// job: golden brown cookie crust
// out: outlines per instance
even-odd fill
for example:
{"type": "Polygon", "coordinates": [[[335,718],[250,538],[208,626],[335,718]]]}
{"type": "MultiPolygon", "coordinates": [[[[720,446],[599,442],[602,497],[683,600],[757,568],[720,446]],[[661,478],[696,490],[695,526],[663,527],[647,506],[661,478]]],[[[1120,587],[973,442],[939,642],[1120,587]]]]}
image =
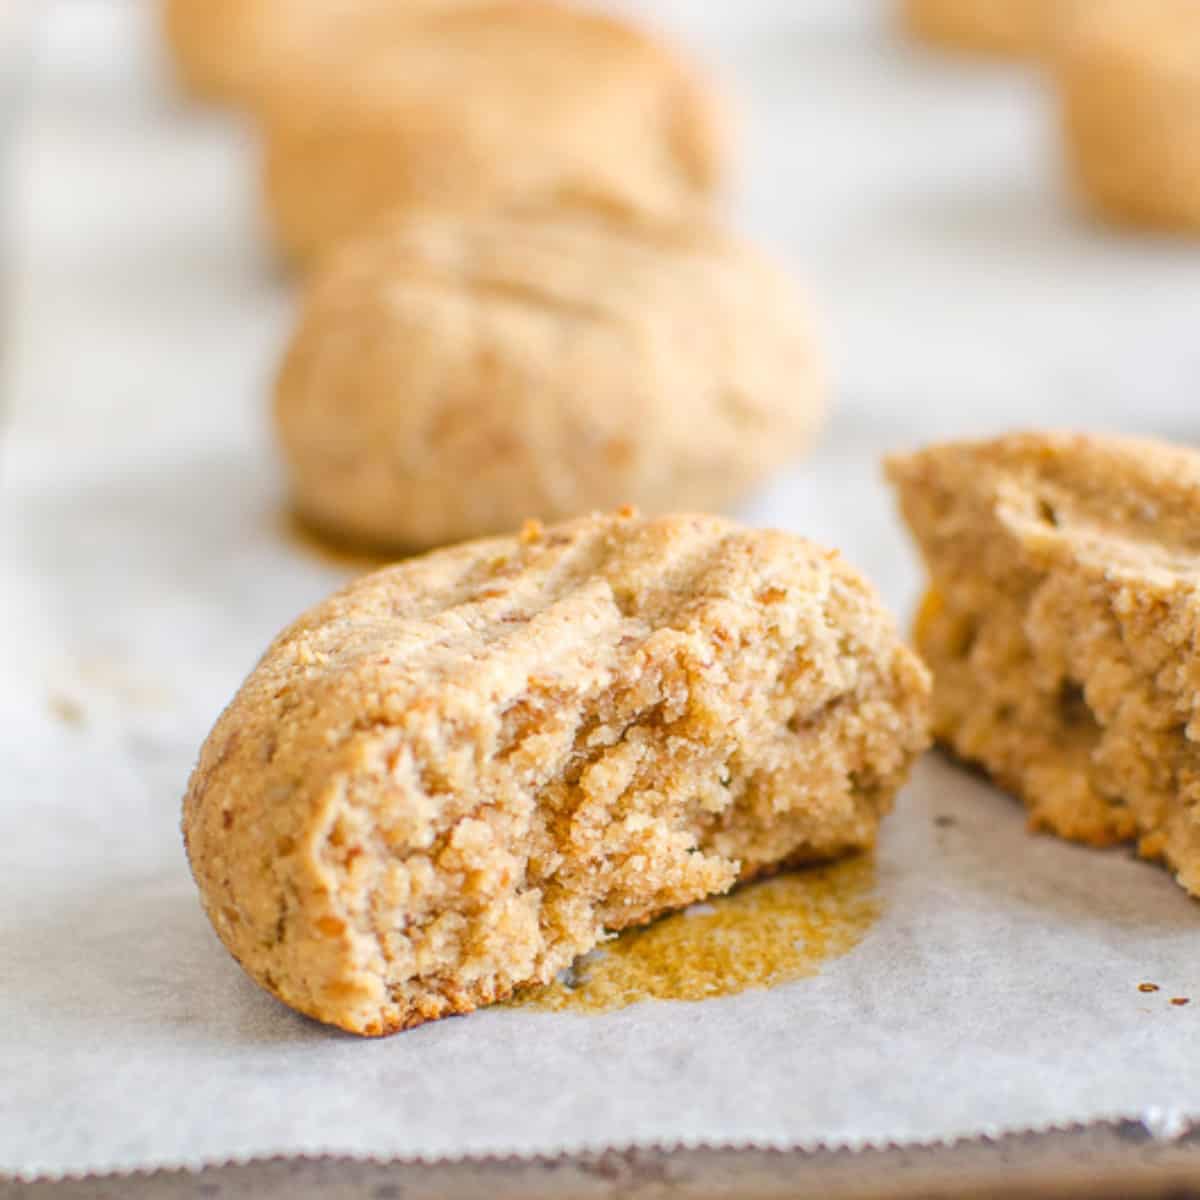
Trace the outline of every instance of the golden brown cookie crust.
{"type": "Polygon", "coordinates": [[[275,640],[207,739],[184,802],[184,838],[206,910],[226,946],[256,981],[301,1012],[357,1033],[383,1034],[490,1002],[526,982],[545,982],[607,934],[787,863],[823,859],[866,847],[926,737],[928,679],[868,585],[836,555],[788,534],[754,531],[704,515],[645,520],[628,511],[437,552],[364,577],[302,617],[275,640]]]}
{"type": "Polygon", "coordinates": [[[1053,59],[1068,165],[1079,188],[1098,213],[1118,223],[1200,233],[1200,8],[1191,0],[1092,0],[1076,5],[1056,41],[1053,59]]]}
{"type": "Polygon", "coordinates": [[[902,18],[909,33],[923,40],[945,48],[1006,56],[1034,56],[1043,50],[1050,20],[1064,5],[1064,0],[902,0],[901,8],[902,18]]]}
{"type": "Polygon", "coordinates": [[[253,108],[265,101],[296,72],[346,72],[360,45],[381,39],[393,41],[405,35],[412,25],[440,11],[481,2],[475,0],[169,0],[163,0],[161,28],[181,85],[194,97],[211,102],[253,108]]]}
{"type": "Polygon", "coordinates": [[[808,310],[785,275],[749,248],[714,230],[651,235],[584,219],[452,218],[414,219],[347,249],[314,278],[276,387],[276,425],[296,506],[310,523],[348,542],[412,550],[509,530],[531,514],[551,522],[631,501],[649,512],[725,509],[808,446],[824,412],[824,382],[808,310]]]}
{"type": "Polygon", "coordinates": [[[673,51],[630,25],[598,13],[561,5],[510,0],[449,10],[422,22],[406,37],[359,49],[351,72],[295,71],[264,107],[264,188],[268,222],[285,256],[309,262],[397,211],[462,212],[584,210],[639,224],[670,225],[707,217],[726,168],[726,120],[715,95],[673,51]]]}
{"type": "Polygon", "coordinates": [[[934,672],[934,734],[955,753],[984,767],[1002,786],[1025,799],[1034,826],[1097,845],[1137,838],[1143,855],[1165,860],[1188,891],[1200,895],[1200,465],[1197,453],[1139,439],[1033,432],[983,442],[942,445],[889,461],[888,470],[929,572],[929,590],[916,623],[915,644],[934,672]]]}

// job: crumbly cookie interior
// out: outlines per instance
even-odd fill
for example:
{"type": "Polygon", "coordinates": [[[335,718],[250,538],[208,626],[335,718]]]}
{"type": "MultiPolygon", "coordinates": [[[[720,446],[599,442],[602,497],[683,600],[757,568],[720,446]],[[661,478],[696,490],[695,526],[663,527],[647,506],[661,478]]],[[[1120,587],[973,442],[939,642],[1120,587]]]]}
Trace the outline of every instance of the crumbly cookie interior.
{"type": "Polygon", "coordinates": [[[915,624],[915,644],[934,672],[934,734],[958,756],[982,766],[1002,786],[1025,799],[1034,826],[1098,846],[1137,838],[1141,854],[1167,861],[1187,889],[1200,895],[1200,724],[1197,720],[1197,585],[1200,581],[1200,526],[1196,525],[1197,463],[1157,447],[1083,439],[1027,437],[969,447],[942,447],[891,464],[905,513],[921,545],[931,582],[915,624]]]}
{"type": "Polygon", "coordinates": [[[281,637],[250,681],[271,754],[252,796],[231,786],[248,746],[237,743],[221,763],[221,726],[189,797],[190,850],[217,929],[252,975],[300,1010],[360,1032],[381,1033],[496,999],[522,983],[544,982],[613,932],[787,863],[823,859],[872,845],[880,817],[925,739],[926,676],[857,576],[828,554],[782,534],[774,545],[722,521],[642,522],[630,538],[613,539],[595,518],[516,550],[431,556],[442,574],[433,605],[409,566],[378,573],[281,637]],[[254,821],[258,859],[239,849],[236,868],[204,882],[226,822],[254,821]]]}

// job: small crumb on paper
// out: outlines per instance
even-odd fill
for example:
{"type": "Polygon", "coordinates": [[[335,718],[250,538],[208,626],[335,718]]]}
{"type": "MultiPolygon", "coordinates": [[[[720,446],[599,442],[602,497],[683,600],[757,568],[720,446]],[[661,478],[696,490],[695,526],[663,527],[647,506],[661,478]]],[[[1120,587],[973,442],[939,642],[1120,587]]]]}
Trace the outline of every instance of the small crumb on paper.
{"type": "Polygon", "coordinates": [[[52,716],[63,724],[78,727],[85,723],[86,713],[83,705],[76,698],[60,693],[54,693],[49,696],[47,703],[48,708],[52,716]]]}

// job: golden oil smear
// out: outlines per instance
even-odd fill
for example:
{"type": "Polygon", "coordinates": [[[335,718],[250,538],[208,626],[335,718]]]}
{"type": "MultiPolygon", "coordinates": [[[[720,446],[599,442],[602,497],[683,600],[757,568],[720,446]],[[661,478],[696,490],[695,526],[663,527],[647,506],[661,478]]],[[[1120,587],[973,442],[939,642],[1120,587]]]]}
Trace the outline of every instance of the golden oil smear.
{"type": "Polygon", "coordinates": [[[359,546],[340,543],[329,538],[295,511],[290,509],[284,511],[280,518],[280,526],[285,540],[309,555],[318,559],[327,565],[342,570],[363,574],[378,569],[404,557],[401,553],[392,555],[359,546]]]}
{"type": "Polygon", "coordinates": [[[826,866],[799,870],[745,886],[730,894],[663,918],[646,927],[628,930],[600,949],[578,960],[572,969],[570,984],[560,981],[521,993],[512,1003],[549,1011],[607,1012],[649,999],[694,1001],[772,987],[817,973],[823,963],[854,949],[881,913],[874,893],[875,873],[873,858],[861,856],[826,866]]]}

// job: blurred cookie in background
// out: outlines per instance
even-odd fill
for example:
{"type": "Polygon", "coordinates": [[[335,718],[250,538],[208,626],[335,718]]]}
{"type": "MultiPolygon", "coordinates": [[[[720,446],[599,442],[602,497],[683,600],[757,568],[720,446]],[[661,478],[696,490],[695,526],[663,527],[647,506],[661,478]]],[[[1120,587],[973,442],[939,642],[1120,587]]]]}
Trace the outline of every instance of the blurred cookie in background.
{"type": "Polygon", "coordinates": [[[289,73],[262,107],[266,214],[281,251],[294,260],[311,259],[397,210],[449,210],[467,213],[571,207],[601,212],[611,218],[658,225],[704,219],[725,173],[727,153],[725,112],[705,82],[672,50],[619,19],[553,4],[513,0],[448,9],[416,24],[407,35],[357,47],[341,68],[331,60],[289,73]]]}
{"type": "Polygon", "coordinates": [[[944,48],[1005,56],[1034,56],[1042,49],[1050,23],[1064,0],[901,0],[901,17],[908,32],[919,39],[944,48]]]}
{"type": "Polygon", "coordinates": [[[196,99],[238,106],[252,106],[289,71],[324,63],[337,48],[383,36],[397,38],[405,26],[436,12],[480,2],[476,0],[162,0],[162,28],[177,76],[184,89],[196,99]]]}
{"type": "Polygon", "coordinates": [[[1063,132],[1069,168],[1083,194],[1099,214],[1113,221],[1151,227],[1200,232],[1200,3],[1193,0],[1090,0],[1074,5],[1053,43],[1052,64],[1060,98],[1063,132]]]}
{"type": "Polygon", "coordinates": [[[808,447],[824,413],[825,389],[809,313],[788,277],[753,251],[719,232],[704,230],[651,235],[577,216],[530,219],[498,216],[414,218],[344,249],[310,280],[301,319],[277,382],[275,417],[295,507],[303,520],[335,539],[380,548],[417,549],[503,531],[530,517],[555,520],[629,502],[650,511],[726,509],[808,447]]]}

